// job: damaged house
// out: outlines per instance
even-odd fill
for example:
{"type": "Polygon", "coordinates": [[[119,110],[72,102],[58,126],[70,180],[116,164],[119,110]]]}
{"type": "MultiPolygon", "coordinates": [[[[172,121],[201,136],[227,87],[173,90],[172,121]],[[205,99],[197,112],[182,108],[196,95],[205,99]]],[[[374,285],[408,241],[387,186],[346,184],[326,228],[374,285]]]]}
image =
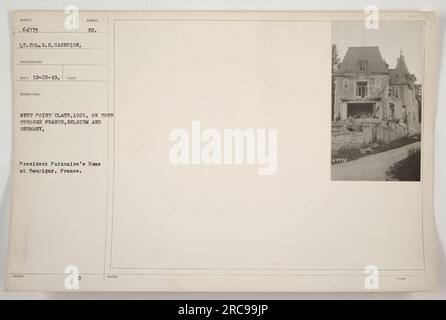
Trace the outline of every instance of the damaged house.
{"type": "Polygon", "coordinates": [[[378,47],[349,47],[341,63],[333,75],[334,86],[332,124],[332,150],[335,152],[343,148],[356,148],[374,142],[388,143],[402,137],[420,134],[420,103],[419,95],[420,85],[415,83],[417,78],[409,72],[402,51],[398,57],[395,68],[391,69],[382,57],[378,47]]]}

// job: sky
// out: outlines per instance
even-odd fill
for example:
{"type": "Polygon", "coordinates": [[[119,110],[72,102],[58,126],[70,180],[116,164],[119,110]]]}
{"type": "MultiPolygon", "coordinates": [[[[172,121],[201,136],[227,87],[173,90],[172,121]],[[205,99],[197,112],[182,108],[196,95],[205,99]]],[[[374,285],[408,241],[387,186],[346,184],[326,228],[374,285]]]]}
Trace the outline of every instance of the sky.
{"type": "Polygon", "coordinates": [[[382,56],[389,65],[389,68],[394,68],[396,64],[396,60],[399,56],[401,50],[402,50],[409,72],[415,74],[418,83],[423,83],[423,49],[424,45],[423,38],[423,22],[419,21],[380,21],[378,30],[373,29],[369,30],[365,29],[364,21],[334,21],[332,25],[332,43],[337,45],[339,55],[342,61],[346,51],[349,46],[379,46],[380,50],[382,56]]]}

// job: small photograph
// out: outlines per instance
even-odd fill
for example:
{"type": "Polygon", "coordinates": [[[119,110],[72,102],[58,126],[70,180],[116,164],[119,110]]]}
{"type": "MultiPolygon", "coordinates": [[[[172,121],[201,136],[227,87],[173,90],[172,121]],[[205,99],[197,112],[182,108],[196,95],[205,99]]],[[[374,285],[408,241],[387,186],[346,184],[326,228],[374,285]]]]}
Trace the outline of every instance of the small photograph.
{"type": "Polygon", "coordinates": [[[418,21],[380,21],[378,29],[366,29],[364,21],[337,21],[332,23],[332,54],[331,179],[339,181],[420,181],[421,153],[422,97],[424,61],[423,52],[423,23],[418,21]]]}

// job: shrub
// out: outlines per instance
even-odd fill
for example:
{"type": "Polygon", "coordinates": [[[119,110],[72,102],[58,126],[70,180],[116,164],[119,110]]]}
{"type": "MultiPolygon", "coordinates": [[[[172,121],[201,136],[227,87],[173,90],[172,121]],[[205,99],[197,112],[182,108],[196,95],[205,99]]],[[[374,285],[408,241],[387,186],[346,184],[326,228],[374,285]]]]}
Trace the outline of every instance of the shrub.
{"type": "Polygon", "coordinates": [[[412,148],[408,150],[408,156],[404,159],[394,164],[389,170],[387,174],[391,179],[401,181],[420,181],[421,152],[419,148],[412,148]]]}

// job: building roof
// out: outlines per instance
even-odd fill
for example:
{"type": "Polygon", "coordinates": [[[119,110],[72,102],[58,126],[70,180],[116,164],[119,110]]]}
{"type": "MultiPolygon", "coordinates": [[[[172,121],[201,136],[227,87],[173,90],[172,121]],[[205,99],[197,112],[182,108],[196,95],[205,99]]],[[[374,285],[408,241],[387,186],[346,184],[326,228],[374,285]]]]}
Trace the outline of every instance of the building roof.
{"type": "Polygon", "coordinates": [[[402,52],[400,52],[400,56],[401,57],[397,58],[397,63],[395,69],[389,69],[390,73],[390,84],[407,84],[412,83],[416,81],[416,79],[414,75],[410,73],[405,62],[404,56],[403,56],[402,52]]]}
{"type": "Polygon", "coordinates": [[[372,47],[349,47],[339,67],[335,72],[335,74],[348,74],[361,73],[359,67],[359,61],[363,60],[367,62],[367,73],[389,73],[388,65],[387,64],[382,57],[378,46],[374,46],[372,47]]]}

